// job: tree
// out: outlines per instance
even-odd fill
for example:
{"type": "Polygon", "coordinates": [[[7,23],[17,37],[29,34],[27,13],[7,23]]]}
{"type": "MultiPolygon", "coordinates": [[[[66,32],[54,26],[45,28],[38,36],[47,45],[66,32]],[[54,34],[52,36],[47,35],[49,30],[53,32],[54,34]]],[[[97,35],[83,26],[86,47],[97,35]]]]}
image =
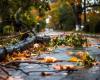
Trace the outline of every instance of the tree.
{"type": "Polygon", "coordinates": [[[85,26],[84,31],[94,33],[98,33],[96,32],[100,33],[100,26],[99,28],[100,24],[100,13],[96,14],[98,13],[92,12],[87,14],[87,19],[90,21],[87,21],[87,26],[85,26]]]}
{"type": "Polygon", "coordinates": [[[38,0],[0,0],[0,15],[1,21],[2,19],[1,25],[0,27],[1,27],[3,27],[1,28],[0,29],[1,29],[2,32],[2,29],[5,25],[13,25],[15,27],[15,31],[18,31],[22,29],[27,29],[25,28],[30,26],[31,26],[34,21],[35,21],[34,17],[35,16],[31,14],[32,7],[36,8],[39,12],[39,16],[44,16],[45,14],[44,15],[45,11],[46,11],[50,9],[49,5],[47,1],[48,0],[42,0],[44,1],[38,0]],[[23,26],[24,28],[22,28],[23,26]]]}
{"type": "Polygon", "coordinates": [[[53,16],[52,17],[51,22],[51,26],[53,26],[57,29],[59,29],[62,30],[60,29],[65,30],[72,30],[73,27],[75,22],[74,15],[72,10],[72,6],[70,5],[68,1],[64,0],[58,0],[57,2],[52,4],[51,7],[51,12],[50,10],[49,15],[53,16]]]}

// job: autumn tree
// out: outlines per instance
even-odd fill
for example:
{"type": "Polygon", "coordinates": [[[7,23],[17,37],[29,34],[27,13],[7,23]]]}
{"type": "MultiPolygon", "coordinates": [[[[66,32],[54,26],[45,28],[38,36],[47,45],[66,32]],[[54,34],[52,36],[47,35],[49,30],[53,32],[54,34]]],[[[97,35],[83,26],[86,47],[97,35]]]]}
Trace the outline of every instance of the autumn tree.
{"type": "Polygon", "coordinates": [[[50,10],[49,15],[53,16],[52,17],[51,22],[51,26],[54,26],[54,28],[58,29],[62,30],[60,29],[65,30],[72,30],[75,22],[73,11],[71,4],[66,0],[58,0],[58,1],[52,4],[51,5],[51,12],[50,10]]]}
{"type": "Polygon", "coordinates": [[[0,30],[2,33],[4,26],[9,25],[14,27],[15,31],[26,30],[32,25],[35,21],[34,15],[31,14],[31,9],[32,11],[33,7],[38,10],[39,14],[39,16],[43,16],[45,15],[45,11],[49,10],[50,8],[48,3],[47,0],[42,0],[44,1],[38,0],[0,0],[0,21],[1,19],[0,23],[1,21],[0,26],[1,27],[0,30]]]}

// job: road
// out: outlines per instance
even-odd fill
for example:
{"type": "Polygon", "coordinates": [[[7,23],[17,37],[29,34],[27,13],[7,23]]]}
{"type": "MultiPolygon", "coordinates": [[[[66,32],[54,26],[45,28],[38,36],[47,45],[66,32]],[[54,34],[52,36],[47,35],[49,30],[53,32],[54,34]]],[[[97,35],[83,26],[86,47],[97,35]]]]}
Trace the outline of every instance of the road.
{"type": "MultiPolygon", "coordinates": [[[[26,72],[30,72],[29,75],[26,75],[21,72],[22,71],[10,70],[8,69],[10,74],[13,75],[7,80],[100,80],[100,65],[97,65],[87,69],[83,70],[76,71],[70,74],[69,74],[66,72],[50,72],[48,71],[52,71],[54,70],[52,66],[56,65],[57,64],[66,65],[64,64],[72,65],[76,65],[76,63],[68,62],[59,62],[55,63],[51,63],[53,64],[49,65],[49,68],[47,65],[41,64],[37,64],[21,63],[19,67],[19,68],[26,72]],[[54,75],[45,76],[41,76],[41,71],[47,71],[51,74],[52,74],[54,75]]],[[[71,51],[74,53],[78,53],[77,52],[82,50],[74,50],[67,47],[59,47],[57,48],[52,52],[49,54],[41,54],[39,57],[41,58],[50,56],[48,57],[54,57],[60,60],[67,60],[71,57],[65,53],[71,51]]],[[[97,47],[100,46],[99,42],[97,42],[97,39],[93,38],[88,38],[88,39],[92,44],[93,42],[93,46],[92,46],[84,49],[89,52],[91,56],[95,57],[99,62],[100,60],[100,49],[97,47]]],[[[55,32],[51,30],[50,32],[41,33],[37,34],[40,35],[40,36],[45,34],[46,35],[61,35],[65,33],[59,32],[55,32]]],[[[33,58],[32,56],[32,60],[35,60],[34,56],[33,58]]],[[[1,73],[0,73],[1,76],[3,74],[1,73]]]]}

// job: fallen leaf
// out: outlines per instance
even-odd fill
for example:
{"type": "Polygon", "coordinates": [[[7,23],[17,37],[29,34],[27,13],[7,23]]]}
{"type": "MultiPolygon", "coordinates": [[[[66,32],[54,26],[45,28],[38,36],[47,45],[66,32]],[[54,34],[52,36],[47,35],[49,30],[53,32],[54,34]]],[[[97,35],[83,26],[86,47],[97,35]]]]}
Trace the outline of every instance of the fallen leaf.
{"type": "Polygon", "coordinates": [[[67,61],[74,62],[78,62],[80,60],[76,57],[72,57],[67,61]]]}
{"type": "Polygon", "coordinates": [[[48,63],[52,63],[57,61],[57,59],[53,57],[46,57],[41,61],[48,63]]]}

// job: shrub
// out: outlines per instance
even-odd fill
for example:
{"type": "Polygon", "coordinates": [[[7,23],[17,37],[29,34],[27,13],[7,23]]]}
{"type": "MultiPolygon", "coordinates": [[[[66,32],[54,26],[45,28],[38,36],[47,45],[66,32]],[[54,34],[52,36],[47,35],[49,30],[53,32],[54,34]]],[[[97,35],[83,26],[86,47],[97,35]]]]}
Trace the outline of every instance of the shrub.
{"type": "Polygon", "coordinates": [[[5,35],[12,34],[14,31],[14,26],[8,25],[7,25],[3,27],[3,34],[5,35]]]}

